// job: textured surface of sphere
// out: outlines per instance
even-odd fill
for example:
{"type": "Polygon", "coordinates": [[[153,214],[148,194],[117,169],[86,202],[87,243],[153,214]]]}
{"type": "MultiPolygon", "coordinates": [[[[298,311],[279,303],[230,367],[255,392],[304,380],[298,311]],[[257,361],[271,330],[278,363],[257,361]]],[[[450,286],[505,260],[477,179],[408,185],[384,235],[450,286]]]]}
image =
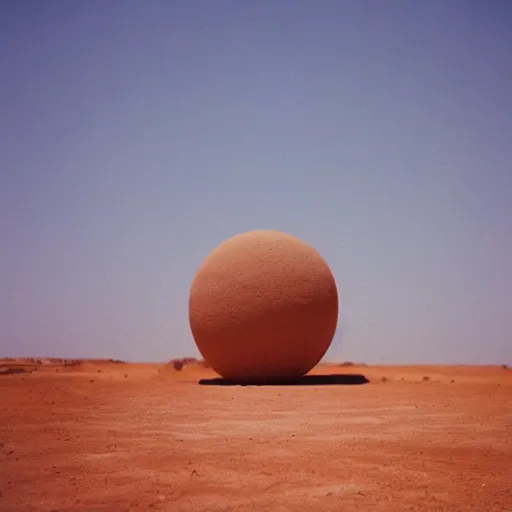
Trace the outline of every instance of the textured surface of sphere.
{"type": "Polygon", "coordinates": [[[217,373],[227,379],[246,380],[288,379],[302,376],[318,363],[329,347],[336,330],[338,315],[338,296],[335,280],[327,264],[317,251],[300,239],[281,232],[264,230],[237,235],[223,242],[210,253],[199,268],[191,284],[189,302],[189,318],[192,334],[203,357],[217,373]]]}

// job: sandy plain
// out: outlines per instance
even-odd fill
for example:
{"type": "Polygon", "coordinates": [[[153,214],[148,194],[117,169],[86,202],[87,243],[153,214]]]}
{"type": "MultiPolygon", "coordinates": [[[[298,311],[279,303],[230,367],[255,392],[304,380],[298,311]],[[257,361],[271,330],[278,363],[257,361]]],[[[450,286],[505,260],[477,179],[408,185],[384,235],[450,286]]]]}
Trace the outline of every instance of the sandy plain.
{"type": "Polygon", "coordinates": [[[199,385],[198,380],[215,378],[214,372],[191,360],[177,371],[172,364],[128,364],[105,361],[0,360],[0,511],[295,511],[512,511],[512,370],[500,367],[385,367],[324,364],[312,370],[315,375],[361,375],[368,379],[340,377],[338,385],[242,386],[199,385]]]}

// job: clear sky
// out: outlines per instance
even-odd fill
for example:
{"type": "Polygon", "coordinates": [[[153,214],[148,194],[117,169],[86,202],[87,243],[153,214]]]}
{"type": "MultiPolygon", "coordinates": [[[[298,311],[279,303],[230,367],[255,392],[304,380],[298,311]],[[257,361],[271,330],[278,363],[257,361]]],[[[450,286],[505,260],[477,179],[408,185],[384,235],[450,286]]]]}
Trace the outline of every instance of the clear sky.
{"type": "Polygon", "coordinates": [[[0,5],[0,355],[9,356],[111,357],[137,361],[157,361],[198,354],[188,328],[188,289],[198,265],[215,246],[229,236],[252,229],[271,228],[285,231],[313,245],[326,258],[337,280],[341,304],[339,329],[326,359],[386,363],[512,363],[512,1],[381,0],[203,0],[87,0],[77,1],[3,0],[0,5]]]}

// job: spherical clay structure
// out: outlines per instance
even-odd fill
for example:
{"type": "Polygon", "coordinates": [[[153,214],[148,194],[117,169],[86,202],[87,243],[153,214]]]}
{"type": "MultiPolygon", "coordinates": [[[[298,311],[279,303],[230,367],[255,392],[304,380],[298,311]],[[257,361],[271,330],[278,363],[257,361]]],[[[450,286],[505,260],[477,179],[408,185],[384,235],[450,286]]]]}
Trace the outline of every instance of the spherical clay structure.
{"type": "Polygon", "coordinates": [[[322,358],[332,342],[338,319],[338,294],[335,280],[328,265],[317,251],[300,239],[278,231],[261,230],[246,232],[225,240],[210,253],[199,268],[191,284],[189,300],[189,320],[193,337],[202,356],[218,374],[227,379],[242,381],[286,380],[300,377],[313,368],[322,358]]]}

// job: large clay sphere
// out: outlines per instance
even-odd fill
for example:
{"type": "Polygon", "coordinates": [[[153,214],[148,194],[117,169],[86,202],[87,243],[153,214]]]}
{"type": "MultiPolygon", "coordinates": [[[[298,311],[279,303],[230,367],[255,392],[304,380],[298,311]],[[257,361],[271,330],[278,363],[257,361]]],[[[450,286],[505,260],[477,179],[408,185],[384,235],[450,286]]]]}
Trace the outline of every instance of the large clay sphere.
{"type": "Polygon", "coordinates": [[[242,381],[263,381],[273,379],[292,379],[304,375],[320,361],[329,347],[336,330],[338,315],[338,296],[335,280],[327,264],[317,251],[300,239],[278,231],[263,230],[249,232],[235,236],[223,242],[209,254],[198,270],[191,285],[189,301],[189,317],[191,330],[198,348],[207,363],[224,378],[242,381]]]}

